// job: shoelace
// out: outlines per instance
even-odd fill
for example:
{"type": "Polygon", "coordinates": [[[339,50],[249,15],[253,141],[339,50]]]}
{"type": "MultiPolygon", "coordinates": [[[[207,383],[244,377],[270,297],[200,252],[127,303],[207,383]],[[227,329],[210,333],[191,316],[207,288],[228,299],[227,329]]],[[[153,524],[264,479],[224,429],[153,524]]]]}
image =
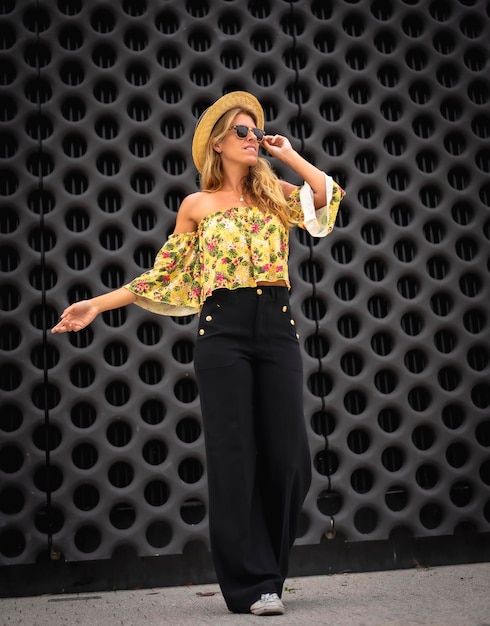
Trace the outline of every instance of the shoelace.
{"type": "Polygon", "coordinates": [[[279,598],[277,594],[275,593],[268,593],[266,594],[262,594],[261,596],[261,600],[265,602],[267,602],[271,600],[278,600],[279,598]]]}

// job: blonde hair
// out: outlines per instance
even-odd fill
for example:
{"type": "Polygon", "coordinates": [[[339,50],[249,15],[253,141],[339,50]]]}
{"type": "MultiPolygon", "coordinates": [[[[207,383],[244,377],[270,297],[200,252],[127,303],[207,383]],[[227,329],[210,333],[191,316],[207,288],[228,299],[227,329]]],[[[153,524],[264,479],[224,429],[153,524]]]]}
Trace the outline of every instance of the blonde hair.
{"type": "MultiPolygon", "coordinates": [[[[249,172],[244,181],[244,191],[257,205],[265,213],[270,212],[278,217],[284,226],[288,229],[294,225],[288,207],[279,179],[266,159],[259,157],[256,164],[249,168],[249,172]]],[[[222,188],[224,181],[224,174],[221,159],[214,149],[214,144],[222,140],[230,128],[232,122],[238,113],[245,113],[251,116],[255,123],[257,123],[255,117],[252,112],[239,108],[234,108],[229,111],[218,120],[211,133],[206,146],[204,162],[201,174],[201,191],[210,192],[218,191],[222,188]]]]}

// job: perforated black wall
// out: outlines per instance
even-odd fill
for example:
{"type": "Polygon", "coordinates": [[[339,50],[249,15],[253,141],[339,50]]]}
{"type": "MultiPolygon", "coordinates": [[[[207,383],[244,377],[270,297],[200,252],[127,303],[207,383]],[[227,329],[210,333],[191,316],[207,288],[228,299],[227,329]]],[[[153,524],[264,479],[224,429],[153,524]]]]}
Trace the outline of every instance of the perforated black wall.
{"type": "Polygon", "coordinates": [[[189,147],[196,118],[215,98],[232,89],[251,90],[264,104],[268,131],[288,134],[297,148],[348,190],[334,233],[324,241],[293,231],[291,261],[292,293],[305,360],[305,409],[314,464],[314,478],[304,511],[298,544],[316,544],[335,533],[349,541],[383,539],[401,533],[418,537],[490,531],[490,338],[489,319],[490,159],[489,4],[481,0],[274,1],[270,0],[119,0],[115,2],[0,0],[0,200],[1,250],[0,563],[32,563],[47,556],[75,561],[106,558],[128,545],[139,555],[176,554],[207,545],[206,474],[198,393],[192,369],[195,318],[161,318],[133,308],[107,313],[82,333],[51,337],[49,330],[67,303],[117,287],[152,264],[153,256],[172,229],[180,200],[197,186],[189,147]]]}

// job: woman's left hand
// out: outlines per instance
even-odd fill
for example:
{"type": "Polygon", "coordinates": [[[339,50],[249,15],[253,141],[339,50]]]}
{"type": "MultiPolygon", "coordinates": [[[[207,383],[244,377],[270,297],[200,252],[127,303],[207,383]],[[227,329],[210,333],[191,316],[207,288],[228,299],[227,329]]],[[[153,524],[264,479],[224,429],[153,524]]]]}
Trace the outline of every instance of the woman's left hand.
{"type": "Polygon", "coordinates": [[[275,157],[280,158],[288,152],[293,150],[292,146],[290,142],[286,137],[276,134],[277,135],[265,135],[260,145],[270,154],[275,157]]]}

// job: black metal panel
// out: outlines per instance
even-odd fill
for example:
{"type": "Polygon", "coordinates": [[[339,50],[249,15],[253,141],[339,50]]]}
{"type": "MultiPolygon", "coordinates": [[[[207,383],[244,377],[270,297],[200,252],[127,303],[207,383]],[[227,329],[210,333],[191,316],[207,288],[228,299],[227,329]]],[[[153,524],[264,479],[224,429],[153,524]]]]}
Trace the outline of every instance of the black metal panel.
{"type": "MultiPolygon", "coordinates": [[[[425,538],[490,531],[489,241],[490,237],[488,32],[490,19],[485,1],[383,2],[190,1],[97,3],[71,0],[49,2],[0,1],[0,218],[2,290],[0,317],[0,483],[0,564],[19,565],[50,559],[81,561],[108,558],[128,549],[137,556],[195,554],[208,546],[206,476],[199,400],[192,367],[195,319],[160,318],[133,308],[104,314],[88,329],[76,335],[52,337],[49,330],[66,304],[119,286],[147,267],[173,227],[180,200],[197,187],[189,148],[197,116],[219,95],[234,88],[253,91],[264,104],[268,131],[287,134],[302,153],[333,176],[348,191],[332,237],[315,241],[303,232],[293,232],[291,258],[292,293],[305,361],[305,410],[315,471],[297,543],[315,547],[327,537],[350,541],[392,540],[401,536],[425,538]]],[[[280,175],[291,176],[280,164],[274,163],[280,175]]]]}

